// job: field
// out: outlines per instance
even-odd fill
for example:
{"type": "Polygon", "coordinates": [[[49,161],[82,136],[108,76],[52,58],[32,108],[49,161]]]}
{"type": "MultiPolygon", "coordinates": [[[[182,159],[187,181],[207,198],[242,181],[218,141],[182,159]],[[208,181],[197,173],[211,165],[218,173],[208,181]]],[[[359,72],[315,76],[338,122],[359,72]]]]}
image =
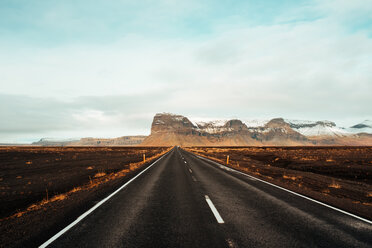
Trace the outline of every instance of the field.
{"type": "Polygon", "coordinates": [[[30,206],[31,204],[45,200],[50,200],[57,196],[75,189],[75,191],[85,185],[98,184],[104,179],[121,172],[129,172],[136,163],[143,161],[143,154],[149,158],[161,153],[165,148],[134,148],[120,147],[122,148],[108,147],[99,148],[91,147],[70,147],[66,148],[58,147],[0,147],[0,193],[1,197],[0,204],[0,219],[4,218],[21,211],[30,206]]]}
{"type": "Polygon", "coordinates": [[[229,166],[265,180],[311,197],[329,204],[349,211],[358,214],[367,218],[372,219],[372,147],[190,147],[185,149],[187,150],[226,165],[227,163],[227,156],[229,156],[229,166]]]}
{"type": "Polygon", "coordinates": [[[0,247],[6,246],[6,244],[15,244],[19,241],[22,247],[22,240],[32,240],[32,235],[39,236],[41,232],[46,236],[50,235],[47,230],[53,227],[55,223],[63,223],[67,215],[75,218],[81,209],[87,208],[111,192],[143,165],[150,163],[170,149],[166,147],[0,147],[0,236],[1,240],[0,247]],[[42,221],[43,225],[33,225],[42,221]],[[144,162],[143,154],[145,154],[146,162],[144,162]]]}

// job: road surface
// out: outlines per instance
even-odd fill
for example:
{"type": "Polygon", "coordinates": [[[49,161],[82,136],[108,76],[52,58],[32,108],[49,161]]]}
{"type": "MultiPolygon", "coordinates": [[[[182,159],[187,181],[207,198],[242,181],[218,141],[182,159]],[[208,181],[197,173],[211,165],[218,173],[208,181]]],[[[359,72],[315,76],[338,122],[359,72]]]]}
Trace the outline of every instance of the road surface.
{"type": "Polygon", "coordinates": [[[290,193],[262,182],[235,172],[222,169],[214,163],[207,161],[176,147],[81,220],[77,220],[72,227],[66,229],[47,243],[49,247],[372,247],[372,225],[366,222],[290,193]]]}

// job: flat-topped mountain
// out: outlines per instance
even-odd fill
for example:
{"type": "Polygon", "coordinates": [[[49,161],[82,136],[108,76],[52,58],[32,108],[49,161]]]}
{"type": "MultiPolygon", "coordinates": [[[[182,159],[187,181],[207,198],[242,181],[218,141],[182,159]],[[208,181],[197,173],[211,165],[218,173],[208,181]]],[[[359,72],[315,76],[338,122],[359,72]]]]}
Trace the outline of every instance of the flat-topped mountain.
{"type": "Polygon", "coordinates": [[[179,115],[165,114],[156,114],[153,120],[151,128],[151,132],[152,134],[161,133],[176,132],[180,134],[191,134],[194,128],[196,128],[192,122],[187,118],[183,116],[179,115]]]}

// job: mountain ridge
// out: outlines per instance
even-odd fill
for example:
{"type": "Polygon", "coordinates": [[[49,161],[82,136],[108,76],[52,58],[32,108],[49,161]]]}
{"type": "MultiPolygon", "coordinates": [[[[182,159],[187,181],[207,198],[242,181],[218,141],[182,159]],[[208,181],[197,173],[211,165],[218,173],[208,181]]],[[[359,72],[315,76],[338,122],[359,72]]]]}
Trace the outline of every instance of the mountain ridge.
{"type": "Polygon", "coordinates": [[[155,115],[151,128],[151,133],[140,145],[181,145],[185,146],[200,145],[236,145],[240,146],[251,145],[276,145],[280,146],[309,145],[372,145],[372,134],[368,133],[363,134],[350,132],[343,128],[337,127],[335,123],[330,121],[293,121],[281,118],[275,118],[263,123],[262,121],[260,125],[247,126],[248,121],[244,122],[238,119],[206,121],[191,121],[185,116],[168,113],[159,113],[155,115]]]}

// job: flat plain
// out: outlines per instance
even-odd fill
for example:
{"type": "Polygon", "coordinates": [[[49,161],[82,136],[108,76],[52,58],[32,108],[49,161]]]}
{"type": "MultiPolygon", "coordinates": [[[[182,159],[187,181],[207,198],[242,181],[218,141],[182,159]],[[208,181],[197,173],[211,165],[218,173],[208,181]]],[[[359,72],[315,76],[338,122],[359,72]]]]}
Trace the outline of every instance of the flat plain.
{"type": "Polygon", "coordinates": [[[282,246],[298,242],[312,246],[314,241],[331,246],[355,244],[370,245],[367,233],[370,229],[369,223],[372,218],[372,147],[187,147],[183,148],[159,147],[0,147],[0,215],[0,247],[33,247],[38,246],[69,225],[117,189],[132,181],[130,185],[52,244],[63,247],[80,244],[96,246],[111,244],[117,247],[146,247],[156,241],[159,247],[193,244],[192,247],[205,247],[205,243],[214,243],[213,248],[236,242],[243,247],[254,241],[257,247],[277,242],[278,238],[282,238],[282,246]],[[244,173],[293,191],[367,219],[367,224],[320,205],[236,173],[222,169],[216,164],[194,156],[201,156],[244,173]],[[217,224],[205,201],[207,195],[211,198],[226,224],[217,224]],[[352,240],[342,239],[345,229],[352,236],[352,240]],[[269,231],[274,234],[262,240],[262,234],[269,231]],[[327,224],[327,230],[319,229],[319,222],[327,224]],[[222,241],[215,237],[217,233],[225,237],[222,241]],[[256,224],[254,230],[250,229],[252,221],[256,224]],[[194,228],[183,228],[183,223],[194,228]],[[304,232],[312,233],[307,236],[302,236],[304,232]],[[141,176],[136,176],[146,169],[141,176]]]}

